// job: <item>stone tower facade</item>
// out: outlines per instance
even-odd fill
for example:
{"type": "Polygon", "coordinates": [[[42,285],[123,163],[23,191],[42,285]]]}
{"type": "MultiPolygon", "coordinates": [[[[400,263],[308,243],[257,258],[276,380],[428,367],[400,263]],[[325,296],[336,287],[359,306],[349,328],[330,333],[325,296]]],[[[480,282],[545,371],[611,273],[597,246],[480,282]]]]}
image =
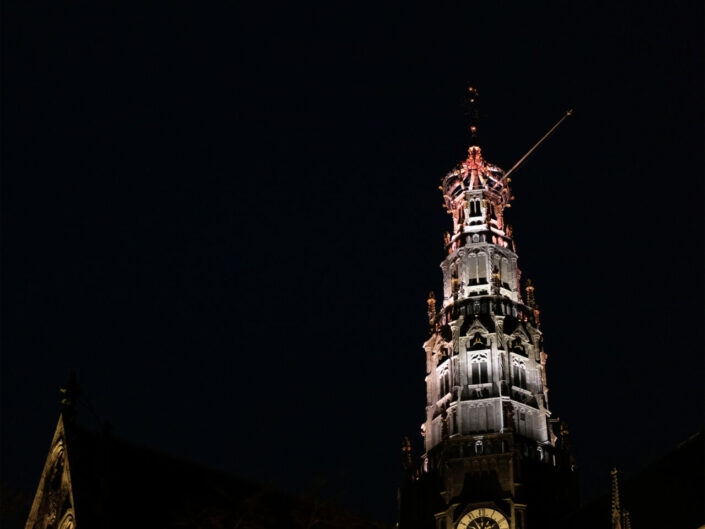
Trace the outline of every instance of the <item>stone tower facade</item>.
{"type": "MultiPolygon", "coordinates": [[[[440,263],[443,274],[443,298],[437,302],[432,292],[427,303],[431,336],[425,344],[427,412],[422,427],[424,453],[418,461],[411,460],[409,445],[405,445],[405,476],[400,492],[400,529],[422,528],[445,529],[527,529],[555,525],[573,505],[574,467],[568,454],[568,432],[563,426],[556,436],[549,408],[544,345],[533,285],[526,280],[524,291],[511,227],[506,224],[504,214],[512,199],[509,180],[502,169],[486,161],[476,140],[477,126],[472,124],[473,139],[467,159],[443,178],[441,188],[447,211],[452,216],[453,228],[445,237],[446,258],[440,263]]],[[[477,94],[471,88],[471,102],[477,94]]]]}

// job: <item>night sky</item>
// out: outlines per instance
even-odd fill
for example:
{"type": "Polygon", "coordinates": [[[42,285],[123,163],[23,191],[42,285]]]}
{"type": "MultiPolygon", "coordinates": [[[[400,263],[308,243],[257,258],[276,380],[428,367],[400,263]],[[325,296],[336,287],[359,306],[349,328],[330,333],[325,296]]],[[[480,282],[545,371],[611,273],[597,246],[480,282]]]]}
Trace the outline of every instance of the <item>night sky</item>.
{"type": "MultiPolygon", "coordinates": [[[[546,6],[492,2],[459,7],[388,2],[384,4],[241,3],[161,7],[13,2],[4,4],[2,203],[2,482],[31,494],[36,487],[59,413],[59,389],[73,368],[95,414],[121,437],[295,491],[310,491],[380,518],[394,520],[403,435],[420,454],[425,401],[426,298],[430,289],[440,292],[443,233],[451,227],[437,187],[442,176],[465,157],[470,135],[464,102],[468,82],[480,90],[479,141],[486,159],[508,170],[570,107],[576,111],[513,177],[514,202],[506,217],[514,229],[521,270],[535,283],[545,337],[551,409],[570,426],[586,498],[606,488],[610,464],[633,472],[703,426],[703,365],[703,14],[701,2],[615,3],[599,7],[570,2],[546,6]]],[[[78,411],[86,423],[97,422],[84,406],[78,411]]]]}

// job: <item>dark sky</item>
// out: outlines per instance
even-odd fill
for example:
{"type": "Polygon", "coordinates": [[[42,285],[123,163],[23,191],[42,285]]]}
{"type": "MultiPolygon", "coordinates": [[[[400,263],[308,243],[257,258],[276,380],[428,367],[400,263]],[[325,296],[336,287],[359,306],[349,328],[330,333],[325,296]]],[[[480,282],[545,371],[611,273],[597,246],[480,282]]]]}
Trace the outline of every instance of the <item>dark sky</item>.
{"type": "Polygon", "coordinates": [[[703,14],[701,2],[612,2],[602,8],[564,1],[551,8],[505,2],[472,3],[470,7],[409,6],[406,1],[380,4],[239,3],[161,7],[11,2],[3,5],[2,358],[2,480],[17,488],[35,488],[59,412],[58,389],[73,368],[96,413],[124,438],[295,490],[316,490],[356,509],[393,520],[402,436],[409,435],[418,451],[425,403],[423,342],[427,337],[425,298],[431,288],[439,292],[443,234],[450,226],[437,188],[444,173],[465,157],[469,134],[463,103],[468,81],[481,93],[480,143],[487,159],[507,169],[571,107],[576,112],[513,178],[515,203],[509,212],[524,276],[534,280],[545,333],[551,408],[570,425],[587,497],[606,486],[611,463],[632,472],[702,426],[703,416],[703,14]]]}

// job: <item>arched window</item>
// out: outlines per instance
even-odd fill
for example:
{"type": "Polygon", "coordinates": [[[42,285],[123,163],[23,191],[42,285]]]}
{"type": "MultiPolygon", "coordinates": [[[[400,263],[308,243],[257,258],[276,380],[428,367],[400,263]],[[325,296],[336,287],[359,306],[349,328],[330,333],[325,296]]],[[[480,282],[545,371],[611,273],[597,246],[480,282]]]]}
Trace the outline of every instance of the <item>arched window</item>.
{"type": "Polygon", "coordinates": [[[449,369],[445,368],[440,374],[439,379],[439,400],[451,392],[450,375],[449,369]]]}
{"type": "Polygon", "coordinates": [[[472,238],[472,242],[474,243],[478,243],[479,241],[479,235],[477,234],[473,234],[472,238]]]}
{"type": "Polygon", "coordinates": [[[463,207],[461,205],[458,209],[458,225],[462,225],[464,223],[465,217],[465,211],[463,207]]]}
{"type": "Polygon", "coordinates": [[[502,284],[505,288],[510,289],[511,281],[509,269],[509,262],[507,258],[503,258],[501,262],[501,276],[502,284]]]}
{"type": "Polygon", "coordinates": [[[480,252],[478,255],[478,279],[479,283],[484,284],[482,283],[487,283],[487,254],[480,252]]]}
{"type": "Polygon", "coordinates": [[[467,271],[468,285],[475,285],[478,283],[477,278],[477,253],[470,253],[467,258],[467,271]]]}
{"type": "Polygon", "coordinates": [[[487,354],[485,353],[481,353],[477,354],[472,354],[470,361],[471,365],[470,370],[470,376],[471,384],[481,384],[488,383],[489,381],[487,354]]]}
{"type": "Polygon", "coordinates": [[[480,202],[476,200],[472,202],[473,210],[473,216],[481,216],[482,213],[481,210],[480,202]]]}
{"type": "Polygon", "coordinates": [[[459,288],[458,271],[456,265],[454,264],[451,268],[451,291],[453,294],[457,292],[459,288]]]}
{"type": "Polygon", "coordinates": [[[527,389],[526,373],[526,369],[524,363],[516,358],[512,358],[512,381],[514,386],[524,389],[527,389]]]}
{"type": "Polygon", "coordinates": [[[482,440],[477,440],[475,444],[475,453],[478,455],[482,455],[484,451],[483,442],[482,440]]]}

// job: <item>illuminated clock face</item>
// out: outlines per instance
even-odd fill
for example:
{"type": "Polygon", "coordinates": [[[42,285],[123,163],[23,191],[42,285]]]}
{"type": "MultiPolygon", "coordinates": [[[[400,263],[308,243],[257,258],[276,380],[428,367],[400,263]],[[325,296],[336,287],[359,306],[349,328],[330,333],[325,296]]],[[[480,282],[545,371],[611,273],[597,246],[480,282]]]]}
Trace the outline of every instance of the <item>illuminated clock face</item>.
{"type": "Polygon", "coordinates": [[[465,514],[456,525],[456,529],[509,529],[509,524],[507,520],[499,511],[489,508],[477,508],[465,514]]]}

